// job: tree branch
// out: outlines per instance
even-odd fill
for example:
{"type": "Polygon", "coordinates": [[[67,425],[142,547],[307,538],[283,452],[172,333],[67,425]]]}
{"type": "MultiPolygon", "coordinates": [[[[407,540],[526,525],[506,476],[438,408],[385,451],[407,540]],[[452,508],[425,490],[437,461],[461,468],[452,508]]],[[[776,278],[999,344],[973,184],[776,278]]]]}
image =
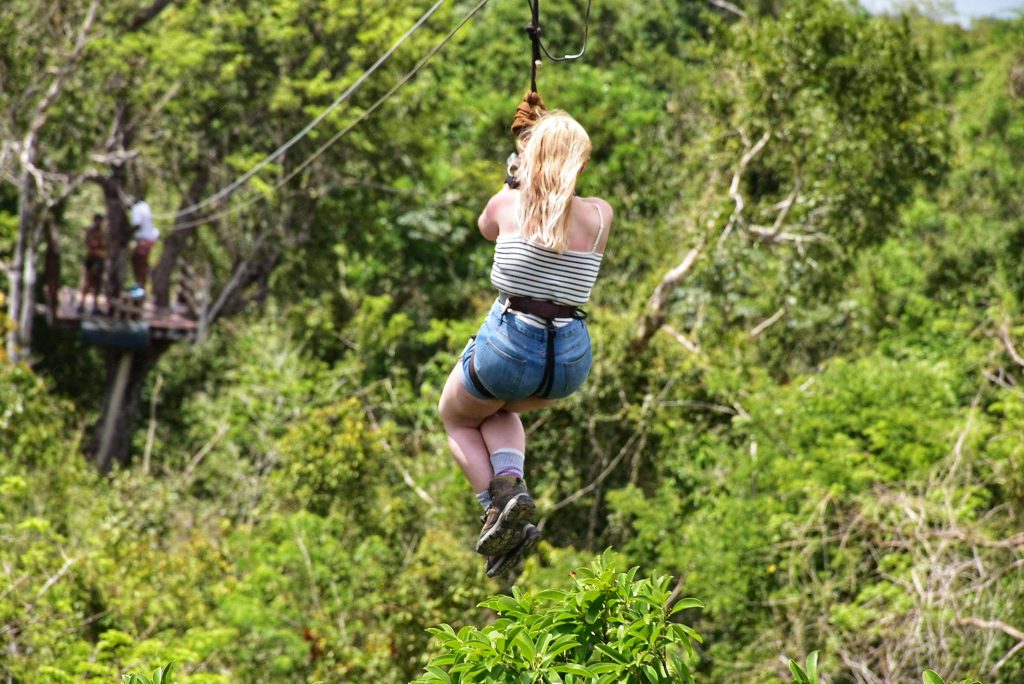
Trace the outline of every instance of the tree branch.
{"type": "Polygon", "coordinates": [[[636,444],[643,439],[647,431],[648,421],[656,408],[661,405],[662,400],[674,383],[670,380],[662,389],[657,397],[646,395],[639,420],[636,428],[620,449],[618,453],[592,482],[554,504],[547,514],[537,526],[543,528],[544,523],[549,515],[573,503],[598,488],[628,454],[632,452],[636,444]]]}
{"type": "Polygon", "coordinates": [[[748,337],[752,339],[757,337],[767,329],[779,320],[786,314],[786,307],[782,307],[770,317],[759,324],[749,331],[748,337]]]}
{"type": "Polygon", "coordinates": [[[746,12],[741,9],[736,5],[726,0],[706,0],[712,5],[743,18],[747,17],[746,12]]]}
{"type": "Polygon", "coordinates": [[[21,147],[21,155],[23,162],[31,163],[33,157],[30,153],[35,147],[35,142],[39,132],[47,120],[49,111],[62,89],[65,79],[74,69],[84,49],[90,40],[89,33],[95,20],[100,0],[93,0],[80,29],[71,53],[57,70],[54,78],[43,97],[37,105],[33,114],[29,128],[23,139],[21,147]]]}
{"type": "Polygon", "coordinates": [[[770,237],[775,237],[782,229],[789,214],[797,199],[799,192],[802,187],[802,179],[798,174],[793,189],[787,199],[782,202],[780,206],[780,211],[773,225],[770,237]]]}
{"type": "Polygon", "coordinates": [[[147,8],[143,8],[136,13],[129,22],[126,28],[128,32],[134,32],[139,30],[155,18],[168,6],[172,4],[173,0],[156,0],[147,8]]]}
{"type": "Polygon", "coordinates": [[[718,241],[718,248],[722,246],[736,225],[743,221],[743,212],[745,208],[745,201],[739,190],[742,177],[750,163],[763,149],[771,137],[771,132],[765,132],[753,146],[749,146],[749,141],[741,131],[744,141],[748,143],[748,148],[741,158],[732,178],[728,192],[730,197],[734,200],[735,207],[718,241]]]}
{"type": "Polygon", "coordinates": [[[58,572],[49,578],[45,584],[39,589],[36,595],[37,599],[41,597],[66,574],[74,563],[76,559],[65,557],[65,561],[64,564],[58,572]]]}
{"type": "Polygon", "coordinates": [[[683,334],[670,325],[664,325],[660,328],[670,335],[686,349],[693,354],[700,355],[702,352],[698,344],[692,341],[683,334]]]}
{"type": "Polygon", "coordinates": [[[998,630],[1017,640],[1017,644],[999,661],[992,668],[992,672],[995,673],[1015,654],[1024,647],[1024,632],[998,620],[987,620],[970,616],[955,620],[955,623],[961,625],[969,625],[985,629],[993,629],[998,630]]]}
{"type": "Polygon", "coordinates": [[[1022,357],[1016,348],[1011,337],[1008,322],[1004,321],[999,328],[998,334],[1012,360],[1020,366],[1024,367],[1024,357],[1022,357]]]}
{"type": "Polygon", "coordinates": [[[642,351],[647,345],[653,335],[665,322],[667,318],[669,301],[672,293],[680,283],[690,274],[703,250],[703,244],[700,243],[689,251],[680,264],[666,273],[656,288],[649,301],[647,308],[648,312],[641,322],[634,339],[633,346],[634,352],[642,351]]]}

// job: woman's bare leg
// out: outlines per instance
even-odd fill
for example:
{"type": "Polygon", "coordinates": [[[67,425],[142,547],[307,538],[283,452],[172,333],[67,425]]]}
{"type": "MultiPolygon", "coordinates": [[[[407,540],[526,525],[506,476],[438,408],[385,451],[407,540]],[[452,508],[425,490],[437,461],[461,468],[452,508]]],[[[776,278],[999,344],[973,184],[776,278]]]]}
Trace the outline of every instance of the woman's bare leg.
{"type": "Polygon", "coordinates": [[[525,432],[522,422],[517,413],[512,412],[503,407],[503,408],[484,420],[480,426],[480,431],[490,455],[502,449],[512,449],[525,454],[525,432]]]}
{"type": "Polygon", "coordinates": [[[442,393],[438,408],[446,431],[453,456],[476,492],[487,490],[493,473],[490,461],[490,453],[481,431],[482,423],[501,409],[505,402],[494,399],[478,399],[470,394],[462,384],[462,368],[460,363],[451,372],[442,393]]]}

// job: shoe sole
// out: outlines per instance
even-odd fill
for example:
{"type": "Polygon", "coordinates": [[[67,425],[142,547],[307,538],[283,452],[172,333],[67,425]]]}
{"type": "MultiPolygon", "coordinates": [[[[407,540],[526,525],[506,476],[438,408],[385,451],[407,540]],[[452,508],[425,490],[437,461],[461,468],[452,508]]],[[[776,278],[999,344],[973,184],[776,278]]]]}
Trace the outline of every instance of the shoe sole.
{"type": "Polygon", "coordinates": [[[486,570],[487,576],[493,578],[505,570],[517,564],[530,553],[543,537],[542,531],[532,525],[518,546],[503,555],[488,559],[486,570]]]}
{"type": "Polygon", "coordinates": [[[491,556],[501,555],[514,548],[520,542],[523,528],[531,519],[535,511],[535,503],[528,494],[519,494],[508,502],[494,525],[479,538],[476,545],[476,551],[482,555],[491,556]]]}

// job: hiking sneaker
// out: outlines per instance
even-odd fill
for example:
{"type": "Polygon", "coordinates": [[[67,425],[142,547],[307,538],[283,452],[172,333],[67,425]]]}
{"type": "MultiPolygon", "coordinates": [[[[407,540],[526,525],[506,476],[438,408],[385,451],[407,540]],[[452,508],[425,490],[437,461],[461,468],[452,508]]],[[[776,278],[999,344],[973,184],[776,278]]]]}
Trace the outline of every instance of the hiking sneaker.
{"type": "Polygon", "coordinates": [[[541,530],[532,524],[528,524],[524,527],[516,546],[504,554],[488,557],[485,568],[487,576],[493,578],[506,570],[515,566],[530,553],[543,537],[541,530]]]}
{"type": "Polygon", "coordinates": [[[482,519],[483,525],[475,547],[477,552],[486,556],[497,556],[505,553],[516,546],[522,538],[523,528],[530,520],[535,510],[535,504],[528,491],[522,478],[507,476],[499,476],[490,480],[489,491],[493,501],[482,519]]]}

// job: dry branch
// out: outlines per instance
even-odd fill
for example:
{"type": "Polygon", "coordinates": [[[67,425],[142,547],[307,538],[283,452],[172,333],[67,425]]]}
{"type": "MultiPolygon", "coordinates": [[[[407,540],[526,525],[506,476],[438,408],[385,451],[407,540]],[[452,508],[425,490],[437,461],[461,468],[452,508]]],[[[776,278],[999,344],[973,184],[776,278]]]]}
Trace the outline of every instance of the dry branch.
{"type": "Polygon", "coordinates": [[[699,346],[688,338],[682,333],[669,325],[663,325],[662,329],[671,336],[692,354],[700,355],[702,352],[699,346]]]}
{"type": "Polygon", "coordinates": [[[1024,648],[1024,633],[1017,629],[1001,621],[995,620],[987,620],[971,616],[957,619],[955,624],[975,626],[984,629],[998,630],[1018,641],[999,661],[992,666],[991,671],[993,674],[997,672],[1018,652],[1024,648]]]}
{"type": "Polygon", "coordinates": [[[1021,631],[1003,622],[995,620],[987,620],[971,616],[969,617],[958,618],[955,622],[961,625],[970,625],[985,629],[996,629],[1003,632],[1019,641],[1024,640],[1024,632],[1021,631]]]}
{"type": "Polygon", "coordinates": [[[734,210],[727,223],[718,241],[718,248],[722,246],[735,227],[744,221],[743,214],[745,207],[745,201],[740,191],[742,177],[750,163],[764,148],[771,138],[771,132],[765,132],[758,141],[748,148],[741,158],[732,178],[729,189],[729,195],[734,201],[734,210]]]}
{"type": "Polygon", "coordinates": [[[64,577],[75,562],[75,559],[65,557],[65,561],[62,567],[52,576],[46,582],[38,591],[36,595],[37,599],[42,597],[45,593],[64,577]]]}
{"type": "Polygon", "coordinates": [[[747,16],[745,11],[744,11],[736,5],[726,0],[706,0],[712,5],[721,9],[725,10],[742,18],[747,16]]]}
{"type": "Polygon", "coordinates": [[[669,302],[672,294],[678,285],[690,274],[703,250],[703,244],[698,244],[689,251],[680,264],[666,273],[656,288],[649,301],[646,314],[642,320],[634,339],[633,346],[634,352],[642,351],[647,345],[657,330],[663,326],[667,318],[669,302]]]}
{"type": "Polygon", "coordinates": [[[749,331],[748,336],[749,338],[753,339],[757,337],[766,330],[781,319],[786,314],[786,307],[782,307],[767,319],[763,321],[749,331]]]}
{"type": "Polygon", "coordinates": [[[1002,341],[1007,352],[1013,361],[1024,368],[1024,359],[1017,350],[1011,337],[1008,322],[1005,321],[1000,325],[998,333],[1001,341],[1002,341]]]}

